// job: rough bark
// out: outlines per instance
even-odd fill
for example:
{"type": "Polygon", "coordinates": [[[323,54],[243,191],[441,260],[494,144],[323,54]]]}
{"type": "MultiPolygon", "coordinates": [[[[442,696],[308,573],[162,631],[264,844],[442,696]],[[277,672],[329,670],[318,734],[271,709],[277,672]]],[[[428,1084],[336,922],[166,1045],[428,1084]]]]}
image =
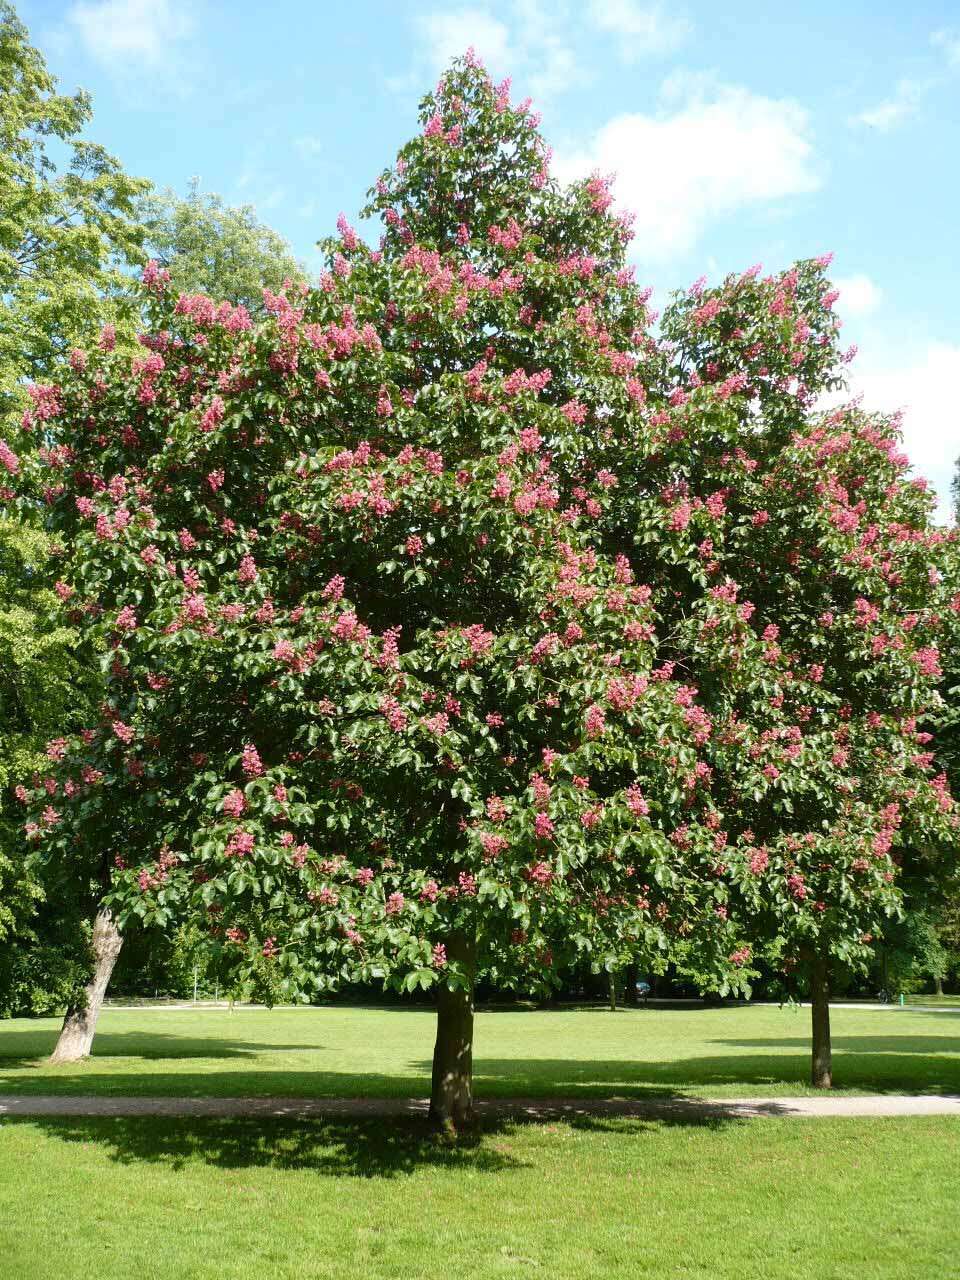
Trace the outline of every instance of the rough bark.
{"type": "Polygon", "coordinates": [[[57,1044],[49,1060],[53,1064],[81,1061],[90,1054],[98,1017],[111,976],[123,942],[122,936],[108,908],[101,908],[95,916],[91,947],[94,960],[94,971],[79,1000],[67,1009],[57,1044]]]}
{"type": "Polygon", "coordinates": [[[811,1080],[814,1088],[832,1089],[832,1059],[829,1002],[829,968],[826,953],[817,951],[812,958],[811,971],[812,1049],[812,1061],[811,1080]]]}
{"type": "Polygon", "coordinates": [[[444,1131],[453,1132],[473,1124],[472,1064],[474,1014],[475,942],[464,933],[453,933],[445,941],[448,962],[459,962],[468,976],[468,988],[451,990],[444,984],[439,987],[437,1033],[433,1061],[430,1113],[430,1120],[444,1131]]]}

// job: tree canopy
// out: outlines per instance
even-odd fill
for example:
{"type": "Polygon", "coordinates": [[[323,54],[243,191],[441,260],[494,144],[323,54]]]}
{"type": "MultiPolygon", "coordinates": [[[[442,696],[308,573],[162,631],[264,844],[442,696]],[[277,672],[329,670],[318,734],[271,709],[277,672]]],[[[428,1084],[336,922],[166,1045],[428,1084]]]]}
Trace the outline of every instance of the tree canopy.
{"type": "Polygon", "coordinates": [[[14,798],[14,787],[30,780],[45,763],[44,746],[53,735],[80,730],[96,706],[97,665],[77,652],[78,633],[57,613],[55,593],[43,584],[47,552],[47,536],[15,519],[0,518],[0,809],[0,1011],[56,1008],[83,971],[85,942],[77,917],[88,909],[73,859],[51,869],[52,902],[42,907],[48,894],[26,855],[21,808],[14,798]],[[50,916],[66,924],[66,929],[50,929],[50,916]]]}
{"type": "MultiPolygon", "coordinates": [[[[182,293],[210,292],[261,308],[263,283],[280,288],[285,278],[302,274],[281,237],[258,221],[250,208],[236,209],[192,187],[186,199],[153,192],[149,182],[130,178],[104,149],[79,137],[93,114],[88,94],[62,95],[10,4],[0,5],[0,417],[28,402],[27,383],[55,381],[72,354],[98,338],[129,351],[142,322],[142,295],[133,270],[147,261],[147,249],[168,263],[182,293]]],[[[28,781],[43,759],[43,745],[53,734],[86,722],[97,683],[95,648],[60,616],[46,572],[47,548],[40,504],[27,504],[0,522],[0,935],[7,943],[0,971],[0,1007],[57,1007],[86,967],[84,920],[104,883],[98,854],[50,869],[39,879],[26,860],[20,822],[11,822],[12,787],[28,781]]],[[[0,456],[9,461],[8,429],[0,437],[0,456]]]]}
{"type": "Polygon", "coordinates": [[[144,226],[146,252],[170,274],[169,288],[175,293],[201,293],[258,311],[263,307],[263,289],[280,292],[285,280],[300,284],[305,278],[304,268],[295,259],[286,241],[276,231],[259,221],[252,206],[232,207],[216,194],[201,191],[195,178],[184,198],[169,190],[162,193],[154,191],[138,200],[138,214],[144,226]]]}

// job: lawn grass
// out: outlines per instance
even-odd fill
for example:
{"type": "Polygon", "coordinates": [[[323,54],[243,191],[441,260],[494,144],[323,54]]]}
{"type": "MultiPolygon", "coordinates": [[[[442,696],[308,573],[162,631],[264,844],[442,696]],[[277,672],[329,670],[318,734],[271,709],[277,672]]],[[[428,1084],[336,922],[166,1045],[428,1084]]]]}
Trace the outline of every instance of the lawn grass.
{"type": "Polygon", "coordinates": [[[960,1121],[944,1118],[788,1120],[679,1124],[588,1118],[550,1124],[504,1123],[490,1127],[476,1142],[444,1149],[412,1122],[57,1119],[0,1121],[0,1279],[7,1280],[316,1280],[478,1280],[535,1273],[556,1280],[661,1280],[924,1280],[955,1275],[960,1251],[956,1158],[960,1121]]]}
{"type": "Polygon", "coordinates": [[[950,1009],[960,1011],[960,995],[952,995],[948,994],[943,996],[931,995],[911,995],[906,998],[906,1007],[950,1009]]]}
{"type": "MultiPolygon", "coordinates": [[[[658,1122],[584,1116],[551,1123],[488,1120],[477,1138],[446,1148],[419,1122],[360,1119],[0,1118],[0,1280],[247,1280],[444,1280],[451,1275],[476,1280],[537,1272],[554,1280],[681,1277],[690,1280],[914,1280],[953,1275],[960,1247],[956,1170],[960,1120],[945,1118],[658,1122]]],[[[421,1096],[427,1092],[434,1023],[432,1010],[334,1007],[317,1009],[135,1009],[106,1011],[89,1062],[55,1069],[42,1063],[57,1035],[55,1019],[0,1022],[0,1092],[170,1095],[421,1096]]],[[[489,1011],[476,1017],[476,1085],[480,1096],[784,1095],[807,1092],[809,1010],[748,1007],[621,1010],[489,1011]]],[[[960,1014],[892,1008],[834,1010],[837,1080],[850,1091],[960,1091],[960,1014]]]]}
{"type": "MultiPolygon", "coordinates": [[[[80,1065],[51,1067],[42,1062],[55,1042],[58,1023],[53,1019],[0,1021],[0,1092],[196,1096],[423,1096],[428,1092],[435,1017],[430,1009],[331,1007],[311,1009],[147,1009],[107,1010],[102,1016],[91,1060],[80,1065]]],[[[809,1092],[809,1010],[775,1006],[699,1007],[626,1010],[489,1011],[477,1014],[475,1041],[475,1080],[478,1096],[638,1097],[676,1094],[781,1096],[809,1092]]],[[[891,1008],[833,1010],[835,1078],[838,1088],[855,1092],[960,1092],[960,1013],[891,1008]]]]}

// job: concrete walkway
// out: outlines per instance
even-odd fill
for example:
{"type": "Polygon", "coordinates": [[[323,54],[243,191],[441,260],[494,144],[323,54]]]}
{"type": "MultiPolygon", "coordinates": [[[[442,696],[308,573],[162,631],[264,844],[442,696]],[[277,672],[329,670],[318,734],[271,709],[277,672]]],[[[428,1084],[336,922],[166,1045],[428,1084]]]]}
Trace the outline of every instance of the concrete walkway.
{"type": "MultiPolygon", "coordinates": [[[[624,1116],[667,1121],[785,1117],[798,1118],[837,1117],[891,1117],[943,1115],[960,1117],[960,1097],[947,1095],[875,1095],[717,1099],[696,1098],[604,1099],[544,1099],[514,1098],[478,1099],[476,1106],[480,1116],[548,1119],[569,1116],[624,1116]]],[[[426,1115],[429,1106],[427,1099],[347,1098],[207,1097],[203,1098],[41,1095],[0,1095],[0,1116],[171,1117],[398,1117],[426,1115]]]]}

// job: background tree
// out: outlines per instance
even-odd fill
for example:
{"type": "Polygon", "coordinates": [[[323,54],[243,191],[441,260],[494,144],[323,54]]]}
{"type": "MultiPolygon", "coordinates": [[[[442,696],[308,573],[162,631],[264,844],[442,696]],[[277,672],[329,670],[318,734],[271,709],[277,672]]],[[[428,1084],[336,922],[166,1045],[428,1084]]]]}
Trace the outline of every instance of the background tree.
{"type": "Polygon", "coordinates": [[[878,962],[874,970],[878,986],[886,991],[892,999],[902,993],[916,992],[931,981],[942,995],[942,984],[949,967],[949,956],[939,932],[940,913],[922,909],[920,904],[908,898],[909,907],[901,919],[893,922],[885,928],[882,944],[878,950],[878,962]]]}
{"type": "MultiPolygon", "coordinates": [[[[867,965],[875,937],[904,909],[900,863],[909,856],[912,882],[939,892],[951,869],[935,839],[956,844],[956,816],[946,780],[930,752],[925,717],[939,713],[940,654],[957,616],[942,590],[940,567],[951,537],[931,521],[932,500],[923,481],[909,481],[896,418],[847,408],[817,414],[816,397],[841,385],[844,360],[836,347],[835,297],[819,260],[764,279],[756,268],[709,290],[700,283],[673,301],[663,319],[677,384],[676,449],[666,452],[661,500],[674,508],[688,573],[707,582],[708,613],[676,618],[681,636],[690,625],[711,628],[720,662],[759,645],[761,662],[744,666],[736,685],[728,731],[711,760],[731,868],[760,946],[772,947],[782,962],[805,969],[813,994],[814,1084],[830,1084],[828,995],[831,968],[867,965]],[[765,763],[760,787],[739,774],[750,753],[765,763]],[[704,387],[725,392],[723,417],[703,403],[704,387]]],[[[704,662],[697,683],[718,678],[704,662]]]]}
{"type": "MultiPolygon", "coordinates": [[[[27,400],[25,379],[53,379],[71,352],[100,335],[104,344],[130,350],[142,317],[140,291],[130,269],[146,260],[145,241],[171,263],[179,287],[187,294],[204,289],[261,307],[263,284],[279,286],[285,276],[300,276],[283,239],[257,221],[251,209],[234,210],[192,188],[187,200],[150,194],[149,182],[129,178],[103,149],[78,137],[92,115],[88,94],[61,95],[11,6],[0,2],[0,307],[0,416],[27,400]],[[51,139],[66,146],[68,161],[59,167],[48,152],[51,139]]],[[[35,532],[40,509],[28,506],[4,523],[3,660],[10,683],[0,700],[2,812],[8,815],[13,786],[27,781],[54,723],[73,724],[94,681],[94,661],[83,673],[77,664],[73,633],[47,621],[52,594],[44,586],[44,540],[35,532]]],[[[10,943],[0,967],[0,1004],[9,1009],[49,1009],[67,1003],[83,988],[96,903],[105,883],[103,866],[74,861],[66,877],[29,867],[23,844],[6,825],[1,845],[0,907],[10,943]]],[[[13,427],[4,428],[3,448],[10,451],[13,427]]]]}
{"type": "Polygon", "coordinates": [[[80,137],[92,114],[89,95],[82,91],[69,95],[60,95],[40,53],[28,43],[28,32],[7,0],[0,0],[0,417],[20,400],[21,381],[48,379],[73,346],[90,344],[106,322],[115,324],[119,334],[132,336],[136,304],[129,291],[129,269],[147,260],[142,248],[144,233],[137,211],[137,200],[149,187],[146,181],[128,176],[103,148],[80,137]],[[63,165],[51,156],[51,142],[67,156],[63,165]]]}
{"type": "MultiPolygon", "coordinates": [[[[26,401],[25,381],[51,379],[75,345],[91,342],[104,324],[113,324],[120,342],[131,341],[138,302],[131,294],[129,269],[145,260],[135,202],[149,184],[129,177],[103,148],[79,137],[92,115],[88,94],[62,95],[10,3],[0,0],[0,446],[6,475],[11,463],[9,415],[26,401]],[[50,152],[66,155],[60,164],[50,152]]],[[[75,908],[81,895],[57,892],[55,903],[25,861],[22,837],[13,838],[9,815],[12,788],[38,766],[38,753],[58,722],[69,727],[87,699],[92,681],[75,660],[74,636],[59,620],[49,621],[51,594],[42,591],[45,539],[36,532],[38,510],[23,508],[18,519],[4,519],[0,535],[0,661],[5,682],[0,694],[0,860],[6,868],[0,883],[0,912],[5,913],[7,934],[0,971],[0,1005],[34,1009],[58,1003],[83,969],[85,947],[75,908]]]]}
{"type": "MultiPolygon", "coordinates": [[[[941,664],[944,672],[940,686],[941,707],[929,726],[933,732],[937,760],[950,781],[951,788],[955,793],[960,787],[960,539],[955,528],[944,544],[941,565],[941,611],[944,622],[941,664]]],[[[939,993],[944,979],[951,975],[954,983],[960,982],[960,871],[942,899],[930,908],[944,956],[938,966],[944,970],[928,968],[939,993]]],[[[960,502],[960,494],[955,481],[954,492],[960,502]]]]}
{"type": "Polygon", "coordinates": [[[4,517],[0,521],[0,803],[0,965],[0,1011],[46,1012],[59,1006],[82,972],[86,956],[82,924],[85,906],[76,890],[44,883],[29,864],[23,838],[21,806],[14,800],[14,788],[28,781],[45,762],[44,746],[58,732],[78,730],[95,704],[96,682],[91,673],[94,666],[79,653],[77,634],[58,613],[55,592],[42,587],[47,541],[45,534],[4,517]]]}
{"type": "Polygon", "coordinates": [[[279,293],[286,279],[300,284],[307,278],[303,266],[295,260],[288,243],[276,231],[259,221],[252,206],[230,207],[217,194],[201,192],[198,180],[194,178],[184,199],[171,191],[149,193],[138,201],[137,211],[145,231],[145,245],[150,257],[170,272],[170,289],[175,293],[201,293],[245,307],[254,314],[262,310],[264,288],[279,293]]]}

